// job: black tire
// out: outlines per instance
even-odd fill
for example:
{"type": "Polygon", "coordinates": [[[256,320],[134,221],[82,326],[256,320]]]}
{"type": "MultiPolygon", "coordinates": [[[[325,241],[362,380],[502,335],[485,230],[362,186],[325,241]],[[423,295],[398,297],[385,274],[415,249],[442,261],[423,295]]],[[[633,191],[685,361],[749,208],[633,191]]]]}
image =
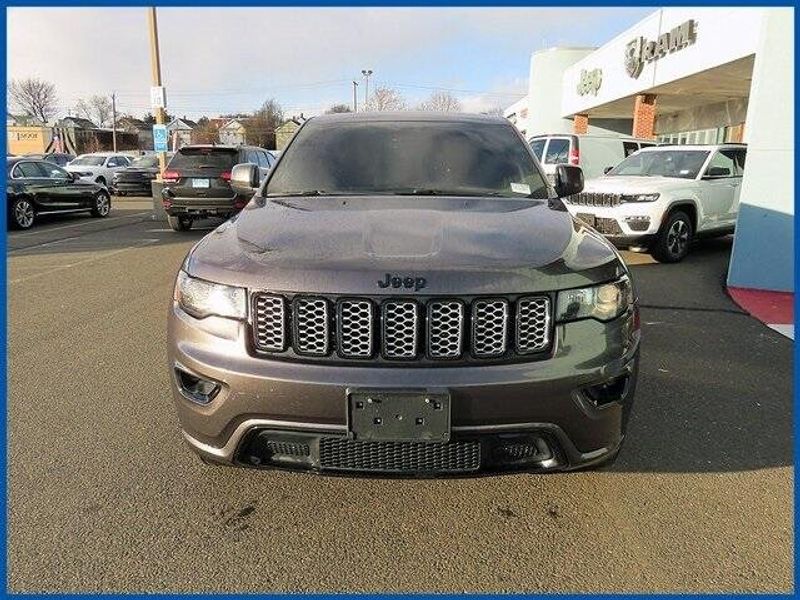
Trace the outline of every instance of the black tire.
{"type": "Polygon", "coordinates": [[[36,218],[36,211],[33,203],[28,197],[19,197],[9,204],[9,208],[8,223],[11,228],[21,230],[30,229],[33,225],[36,218]]]}
{"type": "Polygon", "coordinates": [[[668,215],[657,235],[651,247],[651,255],[660,263],[673,263],[681,261],[688,253],[693,236],[693,228],[691,219],[684,211],[676,210],[668,215]]]}
{"type": "Polygon", "coordinates": [[[170,226],[172,230],[182,232],[190,230],[192,225],[192,219],[187,217],[179,216],[168,216],[167,219],[170,226]]]}
{"type": "Polygon", "coordinates": [[[111,209],[111,202],[110,195],[104,191],[99,191],[95,196],[94,202],[95,202],[94,206],[91,211],[92,216],[98,218],[103,218],[107,217],[111,209]]]}

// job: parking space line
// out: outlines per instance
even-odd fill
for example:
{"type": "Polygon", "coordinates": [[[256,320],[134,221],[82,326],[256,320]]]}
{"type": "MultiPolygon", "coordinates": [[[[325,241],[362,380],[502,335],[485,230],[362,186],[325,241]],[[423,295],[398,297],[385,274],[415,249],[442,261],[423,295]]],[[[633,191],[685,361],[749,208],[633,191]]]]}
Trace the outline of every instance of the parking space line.
{"type": "Polygon", "coordinates": [[[21,283],[40,278],[62,270],[95,262],[120,254],[129,250],[140,248],[154,243],[158,241],[153,239],[146,239],[137,244],[102,254],[97,256],[93,256],[76,262],[57,266],[45,271],[14,279],[8,281],[11,284],[21,283]]]}
{"type": "MultiPolygon", "coordinates": [[[[32,236],[70,228],[76,227],[99,222],[96,220],[85,220],[80,222],[62,226],[18,232],[8,238],[13,239],[21,237],[28,237],[32,236]]],[[[149,211],[144,211],[128,215],[123,215],[105,218],[102,222],[105,223],[111,221],[143,215],[152,213],[149,211]]]]}

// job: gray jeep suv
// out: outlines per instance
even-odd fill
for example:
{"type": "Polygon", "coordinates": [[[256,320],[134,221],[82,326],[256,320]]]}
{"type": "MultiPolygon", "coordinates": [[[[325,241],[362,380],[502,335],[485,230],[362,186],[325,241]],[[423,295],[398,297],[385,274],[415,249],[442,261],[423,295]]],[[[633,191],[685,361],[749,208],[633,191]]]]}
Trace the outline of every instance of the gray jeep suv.
{"type": "Polygon", "coordinates": [[[241,194],[256,192],[243,211],[202,239],[189,253],[179,271],[169,312],[168,352],[173,394],[185,440],[206,462],[262,467],[424,476],[507,470],[566,470],[608,463],[615,458],[624,437],[636,384],[640,334],[638,308],[628,270],[614,248],[593,230],[571,218],[558,198],[576,193],[584,185],[580,168],[560,164],[552,186],[522,136],[503,118],[461,115],[363,113],[317,117],[304,124],[263,182],[255,164],[235,165],[230,182],[241,194]]]}

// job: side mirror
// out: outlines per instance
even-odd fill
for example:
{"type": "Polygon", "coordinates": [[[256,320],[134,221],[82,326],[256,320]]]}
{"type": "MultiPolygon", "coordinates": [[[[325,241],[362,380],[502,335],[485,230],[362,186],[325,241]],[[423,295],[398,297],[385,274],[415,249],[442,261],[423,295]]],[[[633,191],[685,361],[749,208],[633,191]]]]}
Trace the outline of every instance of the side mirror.
{"type": "Polygon", "coordinates": [[[615,167],[611,166],[608,166],[604,168],[603,173],[604,175],[609,173],[615,167]]]}
{"type": "Polygon", "coordinates": [[[555,190],[558,197],[561,198],[573,195],[581,192],[584,187],[584,178],[582,169],[579,166],[560,164],[556,166],[555,177],[555,190]]]}
{"type": "Polygon", "coordinates": [[[709,167],[704,178],[730,177],[731,173],[729,168],[723,167],[713,166],[709,167]]]}
{"type": "Polygon", "coordinates": [[[241,163],[236,165],[232,168],[230,182],[231,186],[236,193],[247,196],[251,196],[257,191],[260,184],[260,174],[258,166],[252,163],[241,163]]]}

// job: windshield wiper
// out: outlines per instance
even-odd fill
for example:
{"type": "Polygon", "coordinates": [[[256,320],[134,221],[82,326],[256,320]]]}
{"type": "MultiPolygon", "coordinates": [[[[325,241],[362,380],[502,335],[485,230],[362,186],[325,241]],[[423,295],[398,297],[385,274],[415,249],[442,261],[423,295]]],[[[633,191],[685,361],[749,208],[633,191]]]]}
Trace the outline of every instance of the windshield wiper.
{"type": "Polygon", "coordinates": [[[401,196],[446,196],[463,197],[467,196],[472,197],[515,197],[506,195],[501,192],[489,190],[459,190],[455,189],[451,190],[432,188],[407,188],[402,189],[388,189],[376,190],[376,193],[391,194],[401,196]]]}
{"type": "Polygon", "coordinates": [[[292,191],[267,194],[267,197],[300,197],[323,196],[335,196],[348,195],[350,194],[328,192],[324,190],[301,190],[299,191],[292,191]]]}

